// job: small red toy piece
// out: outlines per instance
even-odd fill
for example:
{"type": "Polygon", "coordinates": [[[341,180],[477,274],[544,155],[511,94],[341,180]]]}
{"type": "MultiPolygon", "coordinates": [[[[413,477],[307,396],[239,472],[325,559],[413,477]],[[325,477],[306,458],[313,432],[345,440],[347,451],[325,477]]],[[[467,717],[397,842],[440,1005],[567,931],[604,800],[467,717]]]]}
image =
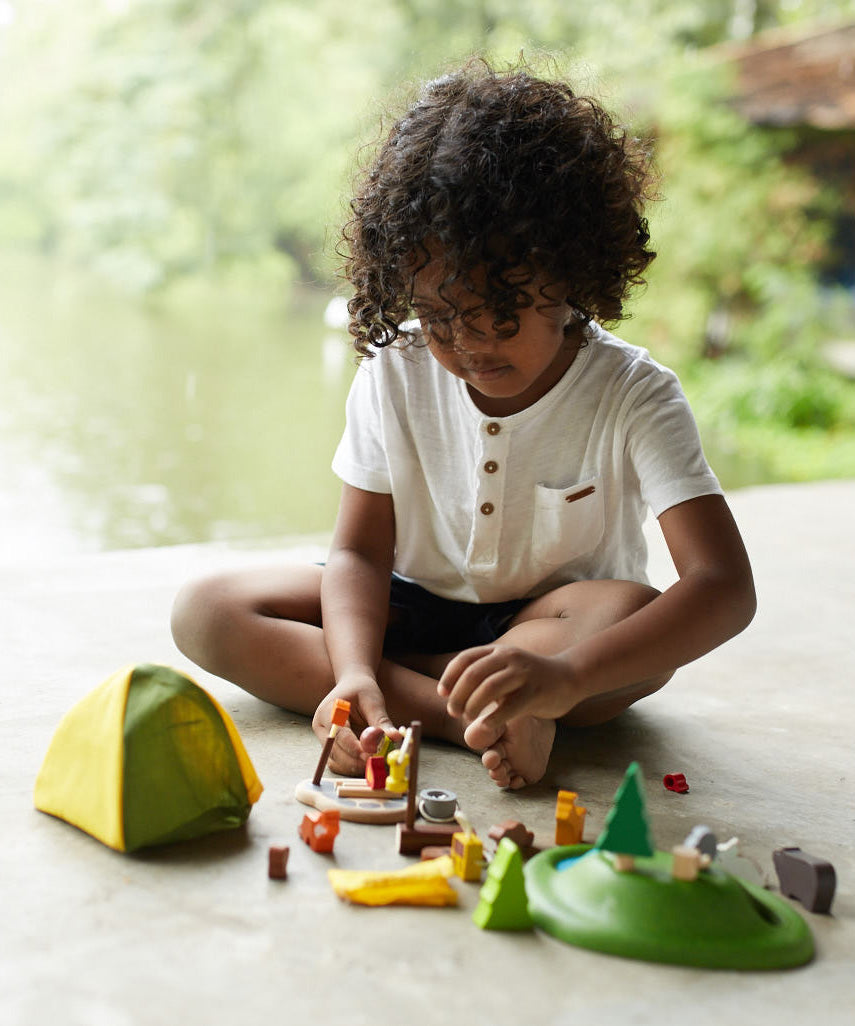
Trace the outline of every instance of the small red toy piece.
{"type": "Polygon", "coordinates": [[[688,793],[689,787],[685,775],[681,773],[667,774],[663,777],[664,788],[677,793],[688,793]]]}
{"type": "Polygon", "coordinates": [[[386,760],[383,756],[374,755],[368,757],[366,763],[365,780],[370,788],[378,790],[385,788],[385,784],[388,774],[388,766],[386,760]]]}
{"type": "Polygon", "coordinates": [[[270,846],[269,851],[269,859],[268,876],[272,879],[287,879],[287,865],[290,849],[288,846],[270,846]]]}

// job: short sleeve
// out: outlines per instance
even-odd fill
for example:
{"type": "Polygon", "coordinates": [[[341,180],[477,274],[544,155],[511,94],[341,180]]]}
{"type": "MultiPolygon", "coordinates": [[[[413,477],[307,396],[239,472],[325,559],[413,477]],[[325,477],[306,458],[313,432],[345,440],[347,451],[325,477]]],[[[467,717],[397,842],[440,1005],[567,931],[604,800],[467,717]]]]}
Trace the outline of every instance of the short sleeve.
{"type": "Polygon", "coordinates": [[[670,370],[654,365],[658,372],[649,376],[634,389],[635,395],[625,422],[627,450],[638,478],[642,497],[656,517],[676,504],[707,494],[722,494],[721,486],[705,458],[697,426],[689,404],[677,378],[670,370]]]}
{"type": "Polygon", "coordinates": [[[392,489],[387,456],[383,440],[383,413],[380,399],[379,370],[379,361],[375,356],[374,360],[362,360],[358,366],[346,403],[346,423],[344,432],[333,458],[332,467],[334,473],[346,483],[363,490],[381,493],[390,493],[392,489]]]}

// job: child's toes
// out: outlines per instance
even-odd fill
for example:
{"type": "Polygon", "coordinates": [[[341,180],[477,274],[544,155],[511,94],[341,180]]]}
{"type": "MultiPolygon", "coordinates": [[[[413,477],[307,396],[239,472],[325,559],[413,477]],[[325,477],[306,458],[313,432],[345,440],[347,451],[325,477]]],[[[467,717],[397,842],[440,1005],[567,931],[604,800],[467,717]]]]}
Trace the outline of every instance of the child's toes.
{"type": "Polygon", "coordinates": [[[482,763],[488,771],[496,769],[504,762],[505,756],[503,746],[497,745],[486,750],[482,755],[481,759],[482,763]]]}
{"type": "Polygon", "coordinates": [[[504,755],[501,745],[483,752],[482,762],[492,780],[501,788],[510,787],[512,774],[511,768],[504,755]]]}
{"type": "Polygon", "coordinates": [[[504,731],[504,726],[496,726],[485,722],[482,716],[468,724],[464,732],[464,742],[471,748],[477,751],[493,747],[504,731]]]}

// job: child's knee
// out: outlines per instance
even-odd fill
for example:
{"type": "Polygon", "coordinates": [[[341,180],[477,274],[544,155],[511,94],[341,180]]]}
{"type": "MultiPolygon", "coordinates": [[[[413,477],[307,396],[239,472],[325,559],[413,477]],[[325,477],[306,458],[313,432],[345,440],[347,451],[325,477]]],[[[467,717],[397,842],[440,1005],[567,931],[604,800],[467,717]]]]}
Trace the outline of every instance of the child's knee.
{"type": "Polygon", "coordinates": [[[618,580],[599,580],[582,583],[586,586],[584,593],[575,585],[569,585],[568,590],[567,610],[558,615],[584,620],[589,618],[592,633],[624,620],[647,605],[661,594],[657,589],[649,585],[637,582],[618,580]],[[568,594],[573,587],[577,589],[572,595],[568,594]]]}
{"type": "Polygon", "coordinates": [[[171,630],[176,646],[186,655],[201,665],[220,634],[232,618],[237,600],[230,585],[228,575],[214,575],[189,582],[182,587],[175,599],[171,615],[171,630]]]}
{"type": "Polygon", "coordinates": [[[657,589],[649,585],[632,581],[603,579],[574,582],[560,587],[533,601],[517,618],[517,623],[542,618],[559,620],[576,634],[577,640],[601,630],[630,616],[651,602],[661,594],[657,589]]]}
{"type": "Polygon", "coordinates": [[[639,610],[661,595],[659,590],[649,585],[630,581],[611,582],[615,585],[611,598],[614,604],[615,622],[626,618],[639,610]]]}

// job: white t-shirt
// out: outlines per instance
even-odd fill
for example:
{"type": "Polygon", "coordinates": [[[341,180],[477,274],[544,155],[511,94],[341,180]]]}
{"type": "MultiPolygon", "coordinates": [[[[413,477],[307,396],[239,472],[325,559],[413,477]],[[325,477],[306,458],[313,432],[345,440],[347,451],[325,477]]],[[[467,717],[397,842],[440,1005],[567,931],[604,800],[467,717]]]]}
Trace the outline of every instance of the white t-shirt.
{"type": "Polygon", "coordinates": [[[438,595],[475,603],[537,596],[565,583],[585,579],[624,579],[646,583],[647,546],[641,529],[648,506],[656,517],[674,504],[706,494],[721,494],[721,487],[705,460],[692,413],[676,376],[642,349],[631,346],[592,323],[586,342],[561,380],[533,406],[507,417],[487,417],[476,408],[463,381],[443,369],[425,347],[389,348],[360,363],[348,398],[346,429],[332,461],[333,471],[348,485],[393,496],[396,525],[395,571],[438,595]]]}

